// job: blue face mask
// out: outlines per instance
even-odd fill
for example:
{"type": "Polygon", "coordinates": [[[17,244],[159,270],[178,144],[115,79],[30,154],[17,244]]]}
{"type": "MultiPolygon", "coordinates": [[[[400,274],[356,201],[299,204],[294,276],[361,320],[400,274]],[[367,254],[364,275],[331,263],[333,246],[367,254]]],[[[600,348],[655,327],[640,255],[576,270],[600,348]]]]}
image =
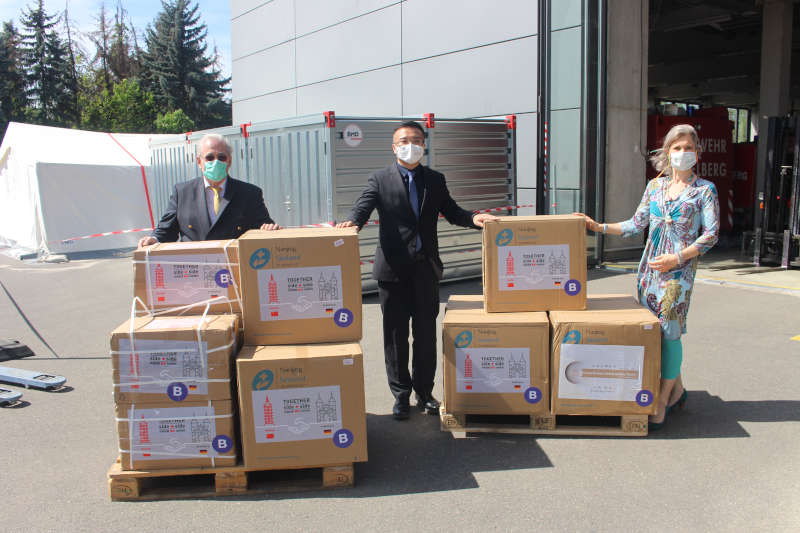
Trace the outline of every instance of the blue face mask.
{"type": "Polygon", "coordinates": [[[204,175],[209,181],[216,182],[223,180],[227,175],[227,167],[226,163],[218,160],[214,160],[212,161],[206,161],[204,165],[204,175]]]}

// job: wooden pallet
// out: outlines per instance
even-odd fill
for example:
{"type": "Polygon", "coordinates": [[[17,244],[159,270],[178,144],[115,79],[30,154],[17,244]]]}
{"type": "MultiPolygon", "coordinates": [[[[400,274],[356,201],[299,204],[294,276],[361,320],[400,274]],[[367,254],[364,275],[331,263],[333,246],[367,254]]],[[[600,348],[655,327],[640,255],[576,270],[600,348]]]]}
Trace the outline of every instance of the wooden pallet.
{"type": "Polygon", "coordinates": [[[648,415],[601,416],[555,415],[550,414],[532,415],[477,415],[448,413],[442,409],[440,413],[440,423],[442,431],[452,432],[456,438],[462,438],[468,433],[500,433],[569,436],[614,436],[635,437],[646,436],[648,431],[648,415]]]}
{"type": "Polygon", "coordinates": [[[351,487],[355,484],[353,464],[325,465],[292,469],[281,469],[267,470],[243,466],[142,471],[122,471],[119,460],[108,471],[109,494],[112,501],[135,500],[155,500],[203,498],[233,495],[247,495],[351,487]]]}

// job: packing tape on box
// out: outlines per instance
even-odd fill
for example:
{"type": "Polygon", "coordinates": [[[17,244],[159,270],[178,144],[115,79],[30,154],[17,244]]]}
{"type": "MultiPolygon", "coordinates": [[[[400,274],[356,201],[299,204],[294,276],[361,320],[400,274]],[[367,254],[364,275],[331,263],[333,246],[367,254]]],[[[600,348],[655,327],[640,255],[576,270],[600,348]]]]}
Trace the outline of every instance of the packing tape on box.
{"type": "MultiPolygon", "coordinates": [[[[130,418],[115,418],[117,422],[128,422],[128,441],[132,442],[134,431],[133,425],[137,421],[135,417],[136,403],[131,403],[130,412],[130,418]]],[[[179,420],[203,420],[233,418],[233,413],[222,415],[215,415],[180,417],[179,420]]],[[[163,421],[176,420],[176,417],[172,417],[140,418],[138,422],[144,421],[148,422],[153,421],[163,421]]],[[[133,457],[134,453],[132,451],[119,448],[120,453],[129,453],[129,469],[133,471],[133,457]]],[[[208,457],[207,455],[199,453],[195,454],[179,454],[175,453],[174,455],[181,455],[191,457],[208,457]]],[[[215,468],[215,456],[211,454],[211,466],[215,468]]],[[[154,455],[170,455],[166,453],[148,452],[154,455]]],[[[212,401],[208,399],[208,407],[213,411],[212,401]]]]}
{"type": "MultiPolygon", "coordinates": [[[[207,302],[203,313],[198,322],[196,330],[197,345],[197,353],[200,354],[200,363],[202,368],[205,369],[205,365],[204,361],[207,360],[209,351],[204,349],[202,339],[201,329],[207,322],[207,316],[210,309],[211,301],[207,302]]],[[[138,353],[135,344],[135,323],[137,303],[141,305],[150,317],[154,316],[153,312],[144,303],[140,298],[134,297],[131,308],[131,313],[129,321],[130,327],[129,332],[131,349],[130,354],[138,353]]],[[[138,365],[134,365],[134,376],[139,377],[138,365]]]]}
{"type": "MultiPolygon", "coordinates": [[[[171,313],[178,311],[187,310],[210,302],[217,303],[229,303],[230,314],[235,314],[232,304],[234,301],[238,303],[241,311],[242,305],[241,294],[233,272],[233,264],[229,259],[228,249],[232,243],[236,242],[236,239],[229,239],[223,246],[223,252],[226,262],[190,261],[161,261],[160,264],[171,265],[208,265],[225,266],[231,274],[231,283],[234,289],[235,297],[233,300],[228,297],[221,297],[200,301],[185,305],[173,307],[156,312],[151,312],[151,315],[157,315],[171,313]]],[[[139,261],[133,260],[134,264],[145,264],[146,287],[150,303],[154,301],[153,288],[148,281],[150,273],[150,257],[151,247],[145,248],[145,261],[139,261]]]]}

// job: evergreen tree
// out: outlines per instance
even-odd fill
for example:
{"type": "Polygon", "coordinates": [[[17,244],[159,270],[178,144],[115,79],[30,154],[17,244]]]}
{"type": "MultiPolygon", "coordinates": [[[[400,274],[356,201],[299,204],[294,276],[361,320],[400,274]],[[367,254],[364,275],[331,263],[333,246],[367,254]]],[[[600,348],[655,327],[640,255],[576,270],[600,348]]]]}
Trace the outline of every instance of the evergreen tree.
{"type": "Polygon", "coordinates": [[[148,91],[152,92],[160,109],[171,111],[181,109],[201,128],[213,127],[230,123],[230,105],[223,101],[230,78],[223,78],[214,58],[206,55],[207,47],[205,42],[207,34],[206,25],[200,22],[197,5],[188,0],[162,0],[162,10],[157,16],[153,25],[148,27],[145,33],[146,50],[143,56],[143,84],[148,91]]]}
{"type": "Polygon", "coordinates": [[[98,72],[102,77],[103,88],[107,91],[111,91],[113,86],[109,64],[109,51],[111,38],[109,28],[109,22],[106,13],[105,3],[101,2],[98,15],[96,17],[97,29],[89,34],[90,39],[96,48],[96,52],[92,62],[93,65],[99,65],[98,72]]]}
{"type": "Polygon", "coordinates": [[[25,80],[18,51],[21,37],[11,21],[3,22],[3,28],[0,34],[0,134],[4,134],[9,121],[23,121],[27,104],[27,100],[25,92],[25,80]]]}
{"type": "Polygon", "coordinates": [[[110,45],[108,49],[108,66],[116,83],[118,83],[123,80],[136,77],[138,73],[136,69],[134,54],[134,47],[132,43],[132,33],[133,29],[125,22],[125,17],[127,13],[122,6],[121,2],[118,0],[113,24],[110,34],[110,45]]]}
{"type": "Polygon", "coordinates": [[[69,58],[70,52],[67,45],[60,38],[55,29],[59,21],[58,15],[49,15],[44,11],[43,0],[38,0],[36,7],[30,8],[23,12],[21,22],[25,31],[22,35],[22,61],[26,74],[26,94],[29,99],[28,120],[35,123],[70,126],[75,123],[77,112],[69,58]]]}

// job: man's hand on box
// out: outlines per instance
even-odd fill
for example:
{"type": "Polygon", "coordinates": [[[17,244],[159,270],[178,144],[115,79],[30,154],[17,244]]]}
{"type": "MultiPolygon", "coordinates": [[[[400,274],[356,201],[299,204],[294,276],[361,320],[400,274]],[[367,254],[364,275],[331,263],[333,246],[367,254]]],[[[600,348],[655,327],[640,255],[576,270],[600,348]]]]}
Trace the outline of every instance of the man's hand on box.
{"type": "Polygon", "coordinates": [[[142,248],[146,246],[152,245],[157,243],[157,241],[155,237],[151,236],[145,236],[147,237],[142,237],[138,242],[138,248],[142,248]]]}
{"type": "Polygon", "coordinates": [[[495,216],[487,213],[480,213],[482,214],[477,214],[473,216],[472,220],[473,224],[483,229],[485,222],[499,219],[495,216]]]}

